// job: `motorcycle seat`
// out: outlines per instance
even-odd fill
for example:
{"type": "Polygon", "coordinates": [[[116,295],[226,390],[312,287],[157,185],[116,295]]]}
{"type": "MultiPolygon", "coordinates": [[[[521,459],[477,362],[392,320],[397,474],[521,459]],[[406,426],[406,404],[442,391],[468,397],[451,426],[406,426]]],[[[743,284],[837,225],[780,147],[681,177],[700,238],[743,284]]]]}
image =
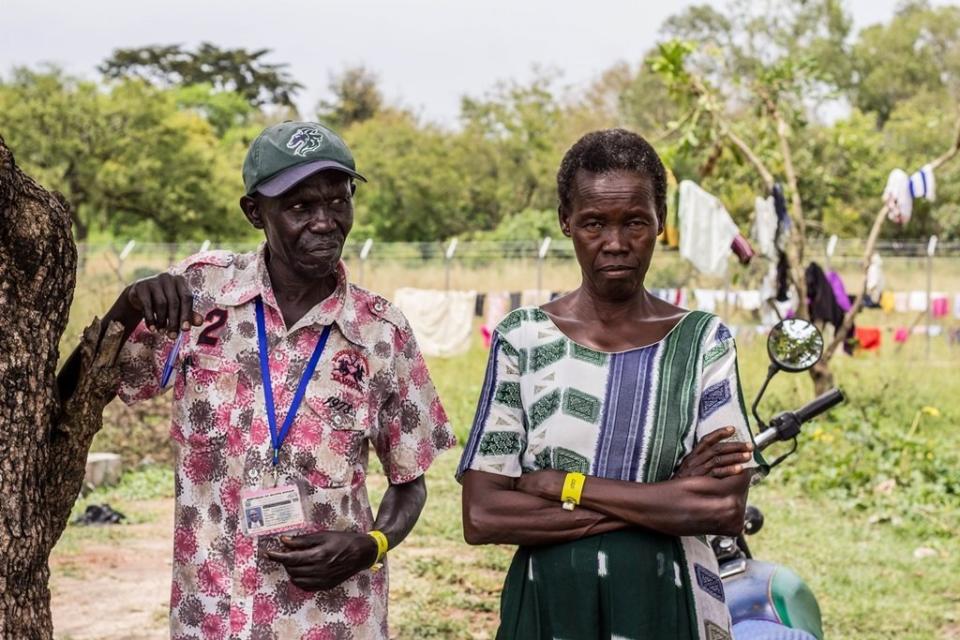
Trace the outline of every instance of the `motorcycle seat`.
{"type": "Polygon", "coordinates": [[[816,640],[815,636],[805,631],[789,628],[777,623],[764,620],[743,620],[733,625],[733,632],[734,640],[816,640]]]}

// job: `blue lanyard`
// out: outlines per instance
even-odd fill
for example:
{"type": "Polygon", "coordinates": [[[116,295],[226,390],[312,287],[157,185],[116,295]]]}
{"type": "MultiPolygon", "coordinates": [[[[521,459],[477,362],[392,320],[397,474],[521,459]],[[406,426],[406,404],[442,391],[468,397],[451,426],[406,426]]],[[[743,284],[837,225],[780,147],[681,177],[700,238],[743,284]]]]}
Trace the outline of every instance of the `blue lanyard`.
{"type": "Polygon", "coordinates": [[[277,466],[279,462],[279,451],[292,425],[297,412],[305,394],[307,385],[314,373],[329,336],[332,324],[325,326],[302,375],[290,407],[279,431],[277,429],[275,407],[270,372],[263,303],[259,296],[256,300],[256,315],[259,349],[259,356],[266,409],[273,450],[273,465],[277,466]]]}

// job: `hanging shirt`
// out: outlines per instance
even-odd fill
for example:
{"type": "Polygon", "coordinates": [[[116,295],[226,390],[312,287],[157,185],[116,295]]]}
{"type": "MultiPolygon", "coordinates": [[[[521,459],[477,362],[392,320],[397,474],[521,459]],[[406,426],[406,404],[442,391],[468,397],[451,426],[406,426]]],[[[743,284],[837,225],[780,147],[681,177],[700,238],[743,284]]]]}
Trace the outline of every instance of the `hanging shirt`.
{"type": "Polygon", "coordinates": [[[773,196],[765,198],[756,197],[755,202],[755,211],[752,232],[752,236],[757,244],[758,253],[771,259],[777,259],[777,251],[776,240],[778,225],[778,218],[774,204],[773,196]]]}
{"type": "MultiPolygon", "coordinates": [[[[261,250],[239,255],[219,251],[194,255],[172,271],[185,276],[205,325],[188,331],[175,361],[171,436],[177,445],[173,578],[170,605],[171,638],[229,638],[234,639],[324,637],[387,638],[387,571],[362,571],[331,590],[309,593],[292,584],[285,569],[264,554],[282,547],[275,537],[248,538],[239,527],[240,491],[260,488],[272,470],[272,448],[265,406],[255,318],[255,300],[262,298],[275,407],[287,409],[324,326],[333,325],[328,341],[279,456],[277,482],[300,487],[307,524],[299,533],[326,531],[368,532],[374,524],[365,484],[369,449],[374,449],[391,484],[410,482],[423,474],[437,454],[456,443],[413,333],[402,314],[382,297],[348,283],[345,266],[338,265],[336,291],[289,328],[284,325],[261,250]]],[[[160,378],[174,341],[149,331],[140,323],[121,350],[119,397],[129,404],[164,393],[160,378]]]]}
{"type": "Polygon", "coordinates": [[[680,253],[702,273],[719,277],[725,274],[733,240],[740,233],[738,228],[720,201],[691,181],[685,180],[680,183],[678,216],[680,225],[680,253]]]}

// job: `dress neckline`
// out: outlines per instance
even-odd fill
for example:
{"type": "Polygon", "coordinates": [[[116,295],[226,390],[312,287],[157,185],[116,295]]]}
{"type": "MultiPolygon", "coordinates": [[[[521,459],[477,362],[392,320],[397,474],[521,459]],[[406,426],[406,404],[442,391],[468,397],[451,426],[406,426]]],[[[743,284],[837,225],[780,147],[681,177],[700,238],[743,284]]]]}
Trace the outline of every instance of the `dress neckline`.
{"type": "Polygon", "coordinates": [[[554,321],[550,315],[540,307],[536,307],[547,319],[548,322],[569,342],[583,349],[587,349],[596,353],[611,355],[625,354],[658,346],[667,340],[671,335],[694,311],[688,310],[676,323],[661,339],[647,344],[618,351],[606,351],[597,349],[578,342],[566,334],[554,321]]]}

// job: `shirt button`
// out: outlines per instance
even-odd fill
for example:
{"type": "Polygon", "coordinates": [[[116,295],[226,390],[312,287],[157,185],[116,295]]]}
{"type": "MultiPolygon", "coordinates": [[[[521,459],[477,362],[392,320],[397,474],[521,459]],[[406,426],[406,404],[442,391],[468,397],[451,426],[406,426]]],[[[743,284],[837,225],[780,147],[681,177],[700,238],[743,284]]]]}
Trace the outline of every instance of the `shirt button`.
{"type": "Polygon", "coordinates": [[[285,356],[283,351],[278,351],[276,355],[277,360],[283,360],[285,356]]]}
{"type": "Polygon", "coordinates": [[[342,421],[342,417],[339,415],[335,415],[333,420],[335,425],[341,425],[342,421]]]}
{"type": "Polygon", "coordinates": [[[257,478],[257,471],[252,468],[247,471],[247,476],[250,481],[255,481],[257,478]]]}
{"type": "Polygon", "coordinates": [[[382,312],[383,310],[383,304],[379,301],[374,304],[374,310],[377,312],[382,312]]]}

